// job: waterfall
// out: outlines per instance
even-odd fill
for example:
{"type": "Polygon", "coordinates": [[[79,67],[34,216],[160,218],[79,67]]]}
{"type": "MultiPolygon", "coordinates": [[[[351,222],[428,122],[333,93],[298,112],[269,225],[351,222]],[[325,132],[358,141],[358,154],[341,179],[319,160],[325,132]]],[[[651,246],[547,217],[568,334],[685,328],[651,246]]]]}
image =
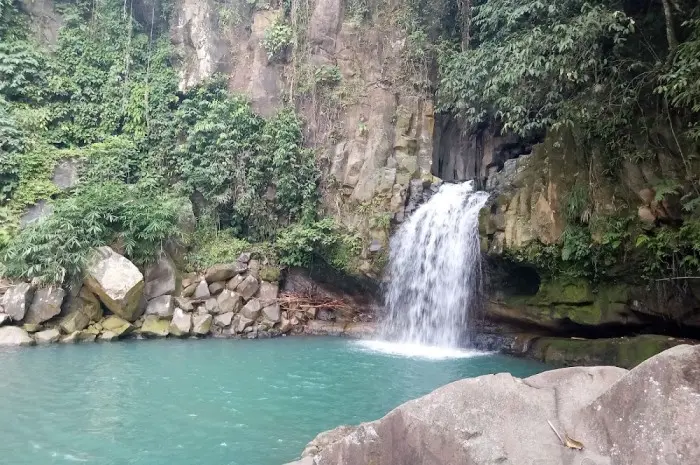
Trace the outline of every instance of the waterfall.
{"type": "Polygon", "coordinates": [[[391,240],[388,270],[388,288],[386,292],[385,303],[387,315],[383,323],[381,334],[384,339],[404,343],[456,348],[468,342],[470,312],[478,305],[478,295],[481,284],[480,241],[478,231],[479,212],[488,198],[488,193],[474,191],[473,182],[458,184],[443,184],[440,189],[429,201],[418,208],[400,228],[391,240]]]}

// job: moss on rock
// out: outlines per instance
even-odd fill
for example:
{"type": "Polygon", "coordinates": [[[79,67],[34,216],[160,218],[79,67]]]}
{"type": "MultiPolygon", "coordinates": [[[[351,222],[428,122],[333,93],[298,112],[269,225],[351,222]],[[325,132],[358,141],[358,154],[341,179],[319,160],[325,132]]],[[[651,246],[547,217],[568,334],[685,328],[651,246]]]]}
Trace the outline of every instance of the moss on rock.
{"type": "Polygon", "coordinates": [[[624,368],[632,368],[647,359],[669,348],[681,344],[695,342],[661,335],[653,335],[649,334],[629,338],[625,337],[619,338],[592,339],[544,337],[535,341],[530,348],[528,354],[547,363],[559,365],[598,365],[605,364],[618,366],[624,368]]]}

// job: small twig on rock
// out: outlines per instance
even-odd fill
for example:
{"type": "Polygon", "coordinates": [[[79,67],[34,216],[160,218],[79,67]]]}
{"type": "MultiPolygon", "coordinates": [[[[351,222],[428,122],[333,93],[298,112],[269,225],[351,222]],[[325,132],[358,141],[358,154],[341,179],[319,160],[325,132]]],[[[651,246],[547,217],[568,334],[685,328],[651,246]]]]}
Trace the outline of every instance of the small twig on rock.
{"type": "Polygon", "coordinates": [[[547,421],[549,425],[556,435],[562,444],[565,444],[565,442],[561,435],[560,435],[551,422],[552,421],[547,420],[547,421]]]}

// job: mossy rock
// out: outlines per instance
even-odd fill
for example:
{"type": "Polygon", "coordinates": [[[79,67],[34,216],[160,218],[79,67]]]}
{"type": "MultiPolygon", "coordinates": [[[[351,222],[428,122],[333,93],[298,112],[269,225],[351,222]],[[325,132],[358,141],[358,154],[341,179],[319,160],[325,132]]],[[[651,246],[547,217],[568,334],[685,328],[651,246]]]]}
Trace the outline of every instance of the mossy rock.
{"type": "Polygon", "coordinates": [[[563,338],[541,338],[534,342],[529,351],[529,355],[548,363],[567,366],[580,365],[613,365],[628,369],[661,352],[676,345],[697,342],[684,339],[679,339],[661,335],[643,335],[634,337],[595,339],[563,338]]]}
{"type": "Polygon", "coordinates": [[[272,266],[263,266],[259,272],[259,278],[264,281],[273,282],[279,282],[280,278],[280,269],[276,267],[272,266]]]}
{"type": "Polygon", "coordinates": [[[589,281],[582,279],[572,279],[570,280],[562,280],[543,282],[540,287],[539,291],[534,298],[536,303],[541,304],[570,304],[577,305],[593,303],[595,299],[592,287],[589,281]]]}

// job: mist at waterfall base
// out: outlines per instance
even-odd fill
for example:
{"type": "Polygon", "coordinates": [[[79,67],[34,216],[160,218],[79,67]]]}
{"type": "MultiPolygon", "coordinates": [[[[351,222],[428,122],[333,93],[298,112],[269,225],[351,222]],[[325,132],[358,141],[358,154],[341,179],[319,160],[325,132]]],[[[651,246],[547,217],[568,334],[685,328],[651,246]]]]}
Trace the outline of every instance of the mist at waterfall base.
{"type": "Polygon", "coordinates": [[[475,190],[472,182],[458,184],[443,184],[440,189],[430,200],[419,207],[398,230],[391,240],[385,300],[385,317],[381,325],[380,340],[364,342],[367,347],[392,354],[433,358],[470,357],[481,353],[466,349],[469,343],[471,315],[479,304],[481,277],[480,240],[478,233],[479,212],[486,202],[489,194],[475,190]]]}

